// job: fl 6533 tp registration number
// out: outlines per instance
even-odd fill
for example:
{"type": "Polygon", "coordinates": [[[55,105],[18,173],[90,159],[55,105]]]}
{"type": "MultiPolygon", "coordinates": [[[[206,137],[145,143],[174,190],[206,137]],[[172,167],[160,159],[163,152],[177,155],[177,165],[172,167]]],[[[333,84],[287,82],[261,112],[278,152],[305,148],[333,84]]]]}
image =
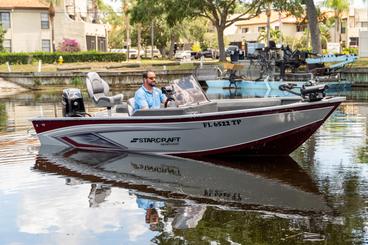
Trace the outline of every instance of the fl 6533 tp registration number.
{"type": "Polygon", "coordinates": [[[216,121],[206,122],[203,123],[204,128],[219,127],[236,126],[241,124],[242,120],[240,119],[235,119],[233,120],[216,121]]]}

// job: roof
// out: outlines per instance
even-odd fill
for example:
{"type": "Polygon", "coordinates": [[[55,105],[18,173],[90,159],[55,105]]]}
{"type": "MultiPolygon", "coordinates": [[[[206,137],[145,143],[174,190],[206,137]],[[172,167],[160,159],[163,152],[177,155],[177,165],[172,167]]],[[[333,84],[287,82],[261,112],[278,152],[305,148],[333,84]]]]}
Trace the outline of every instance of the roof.
{"type": "Polygon", "coordinates": [[[49,4],[44,0],[0,0],[0,9],[8,9],[25,8],[34,9],[32,8],[41,9],[47,9],[49,8],[49,4]]]}
{"type": "MultiPolygon", "coordinates": [[[[235,24],[238,26],[253,25],[267,24],[267,17],[265,13],[264,12],[259,15],[253,18],[248,20],[239,21],[235,24]]],[[[286,13],[282,13],[281,18],[282,23],[298,23],[298,21],[296,17],[295,16],[287,15],[286,13]]],[[[270,23],[277,22],[279,21],[279,12],[273,11],[271,12],[270,23]]]]}

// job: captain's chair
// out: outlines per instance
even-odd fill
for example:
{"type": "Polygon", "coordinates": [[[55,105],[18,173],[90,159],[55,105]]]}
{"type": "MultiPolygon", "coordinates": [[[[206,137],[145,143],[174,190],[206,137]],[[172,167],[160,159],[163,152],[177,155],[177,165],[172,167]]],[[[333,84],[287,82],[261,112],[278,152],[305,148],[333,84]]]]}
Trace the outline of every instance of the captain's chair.
{"type": "Polygon", "coordinates": [[[131,115],[129,116],[133,115],[135,107],[135,101],[134,97],[127,100],[129,101],[127,101],[128,107],[128,115],[131,115]]]}
{"type": "Polygon", "coordinates": [[[96,72],[89,72],[87,75],[86,82],[87,90],[89,95],[92,99],[96,106],[101,107],[106,107],[108,111],[108,115],[111,116],[111,108],[116,105],[122,103],[123,98],[123,94],[119,94],[112,96],[108,96],[109,91],[109,87],[108,83],[101,78],[96,72]]]}

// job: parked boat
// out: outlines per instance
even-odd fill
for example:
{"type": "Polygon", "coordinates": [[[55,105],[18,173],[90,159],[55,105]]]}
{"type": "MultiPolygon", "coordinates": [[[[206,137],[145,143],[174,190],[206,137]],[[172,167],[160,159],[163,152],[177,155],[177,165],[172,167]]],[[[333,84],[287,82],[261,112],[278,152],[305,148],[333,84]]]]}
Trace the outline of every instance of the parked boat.
{"type": "Polygon", "coordinates": [[[301,90],[303,96],[297,97],[263,98],[215,100],[210,101],[194,78],[188,77],[173,81],[171,87],[171,96],[175,101],[167,108],[140,110],[135,110],[130,106],[135,104],[132,99],[128,99],[128,110],[109,110],[115,105],[121,103],[122,94],[109,97],[101,94],[108,92],[107,84],[95,73],[91,73],[87,79],[87,85],[89,93],[97,105],[107,107],[109,113],[98,113],[90,117],[84,112],[83,100],[78,90],[73,89],[64,91],[63,97],[64,105],[64,117],[56,118],[36,118],[31,121],[42,145],[52,145],[85,149],[114,150],[148,153],[166,154],[184,156],[193,156],[219,154],[262,155],[288,155],[310,137],[345,99],[344,97],[324,97],[324,88],[317,86],[311,86],[301,90]],[[98,93],[94,92],[93,86],[97,87],[98,93]],[[101,88],[105,88],[102,93],[101,88]]]}
{"type": "Polygon", "coordinates": [[[34,169],[58,174],[76,179],[100,183],[104,185],[127,188],[144,196],[150,196],[156,199],[164,199],[192,200],[198,203],[250,209],[270,210],[274,211],[327,212],[331,210],[308,174],[304,172],[290,156],[278,158],[228,158],[224,159],[207,158],[203,160],[197,160],[168,156],[115,152],[90,151],[74,149],[64,149],[49,147],[41,147],[34,169]],[[286,176],[285,172],[294,173],[286,176]]]}

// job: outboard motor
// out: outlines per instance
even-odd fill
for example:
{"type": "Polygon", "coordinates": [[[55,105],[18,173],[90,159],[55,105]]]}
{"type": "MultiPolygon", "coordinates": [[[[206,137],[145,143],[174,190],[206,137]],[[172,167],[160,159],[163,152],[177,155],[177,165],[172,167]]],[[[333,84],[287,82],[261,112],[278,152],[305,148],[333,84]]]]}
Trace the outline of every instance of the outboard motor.
{"type": "Polygon", "coordinates": [[[328,86],[324,84],[318,84],[318,85],[313,82],[306,82],[300,89],[300,93],[292,90],[298,87],[296,86],[298,85],[291,83],[283,84],[278,87],[282,91],[286,91],[295,95],[301,96],[302,98],[311,102],[322,100],[325,96],[325,90],[328,89],[328,86]]]}
{"type": "Polygon", "coordinates": [[[322,100],[325,96],[325,90],[328,89],[328,86],[324,84],[314,85],[316,84],[310,84],[312,85],[304,84],[300,90],[301,94],[304,99],[308,99],[310,102],[322,100]]]}
{"type": "Polygon", "coordinates": [[[83,117],[86,115],[84,103],[82,95],[80,89],[73,88],[63,89],[62,100],[62,109],[63,117],[83,117]]]}

